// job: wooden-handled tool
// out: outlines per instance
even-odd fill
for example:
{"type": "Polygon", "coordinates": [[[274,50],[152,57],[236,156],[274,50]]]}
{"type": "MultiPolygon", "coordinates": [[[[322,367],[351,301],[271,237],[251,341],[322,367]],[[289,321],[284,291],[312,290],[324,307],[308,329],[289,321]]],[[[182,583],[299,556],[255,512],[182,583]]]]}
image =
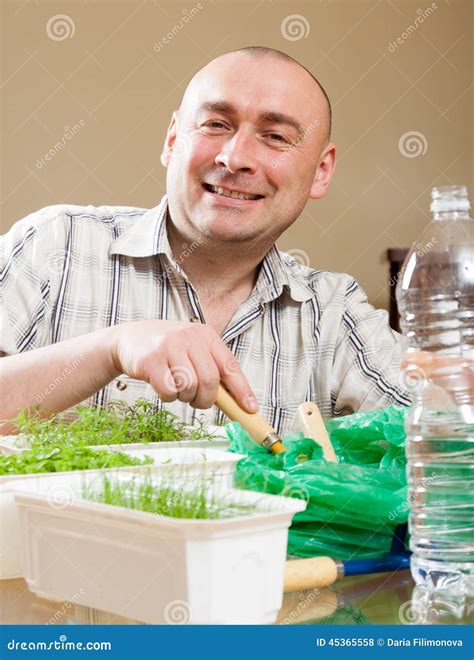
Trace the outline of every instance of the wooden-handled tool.
{"type": "Polygon", "coordinates": [[[304,402],[298,408],[297,415],[303,431],[306,437],[311,438],[321,446],[323,450],[323,456],[327,461],[338,462],[338,460],[328,434],[318,407],[314,402],[304,402]]]}
{"type": "Polygon", "coordinates": [[[287,592],[318,588],[329,586],[335,582],[341,575],[340,569],[338,569],[338,563],[329,557],[314,557],[316,558],[301,559],[286,561],[285,567],[284,588],[284,592],[287,592]]]}
{"type": "Polygon", "coordinates": [[[335,560],[327,556],[285,561],[284,592],[312,589],[330,586],[339,579],[347,575],[356,575],[383,572],[392,572],[409,569],[410,565],[409,553],[404,551],[400,554],[389,554],[380,558],[343,561],[335,560]]]}
{"type": "Polygon", "coordinates": [[[249,413],[243,410],[228,391],[220,384],[216,404],[232,421],[237,421],[249,434],[255,442],[263,446],[270,452],[275,454],[287,450],[275,430],[261,417],[255,413],[249,413]]]}

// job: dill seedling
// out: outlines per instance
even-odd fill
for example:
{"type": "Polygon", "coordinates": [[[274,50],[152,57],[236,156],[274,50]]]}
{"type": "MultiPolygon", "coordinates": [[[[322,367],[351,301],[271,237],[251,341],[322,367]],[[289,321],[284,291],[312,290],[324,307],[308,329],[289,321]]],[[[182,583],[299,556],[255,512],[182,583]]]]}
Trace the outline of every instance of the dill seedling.
{"type": "Polygon", "coordinates": [[[54,444],[94,445],[113,444],[146,443],[192,440],[211,440],[215,437],[206,430],[204,421],[200,420],[197,426],[189,427],[169,410],[160,408],[148,400],[139,400],[131,406],[122,401],[114,401],[103,407],[92,407],[80,406],[76,408],[76,418],[70,421],[70,413],[58,414],[43,420],[33,411],[22,411],[14,421],[20,432],[27,436],[32,446],[54,444]]]}
{"type": "Polygon", "coordinates": [[[128,466],[147,465],[153,462],[152,457],[146,456],[141,459],[124,453],[102,450],[96,451],[86,447],[62,445],[53,445],[43,446],[39,445],[26,450],[18,454],[0,455],[0,476],[9,475],[42,473],[109,468],[114,468],[128,466]]]}

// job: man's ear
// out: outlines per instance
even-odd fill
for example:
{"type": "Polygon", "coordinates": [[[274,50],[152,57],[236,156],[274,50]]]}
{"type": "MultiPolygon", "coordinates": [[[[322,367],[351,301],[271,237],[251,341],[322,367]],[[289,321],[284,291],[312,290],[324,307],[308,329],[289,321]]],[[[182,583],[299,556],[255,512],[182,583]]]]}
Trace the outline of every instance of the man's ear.
{"type": "Polygon", "coordinates": [[[323,150],[320,156],[319,162],[311,188],[309,196],[312,199],[318,199],[323,197],[326,193],[336,166],[336,149],[334,144],[329,143],[323,150]]]}
{"type": "Polygon", "coordinates": [[[161,155],[160,159],[163,166],[167,168],[171,157],[172,149],[177,136],[177,119],[178,115],[177,111],[174,111],[168,128],[161,155]]]}

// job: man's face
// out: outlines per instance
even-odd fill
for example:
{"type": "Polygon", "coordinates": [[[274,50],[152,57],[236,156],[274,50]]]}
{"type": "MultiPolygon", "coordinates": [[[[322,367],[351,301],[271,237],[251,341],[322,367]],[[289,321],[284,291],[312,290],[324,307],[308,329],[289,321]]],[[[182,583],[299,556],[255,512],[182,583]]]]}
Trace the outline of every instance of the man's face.
{"type": "Polygon", "coordinates": [[[327,107],[322,93],[308,74],[295,64],[270,57],[254,57],[241,53],[230,53],[212,62],[196,76],[188,88],[176,120],[171,124],[162,160],[167,167],[167,191],[172,222],[188,236],[212,239],[220,241],[273,242],[301,213],[311,192],[322,150],[326,145],[327,107]]]}

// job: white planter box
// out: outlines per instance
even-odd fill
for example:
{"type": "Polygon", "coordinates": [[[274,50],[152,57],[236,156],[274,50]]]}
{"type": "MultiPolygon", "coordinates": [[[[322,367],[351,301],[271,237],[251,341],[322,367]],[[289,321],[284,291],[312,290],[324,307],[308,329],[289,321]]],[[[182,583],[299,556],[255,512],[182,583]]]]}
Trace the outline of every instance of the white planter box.
{"type": "MultiPolygon", "coordinates": [[[[90,447],[95,449],[104,448],[121,451],[130,448],[136,448],[145,449],[151,447],[156,449],[161,448],[184,447],[203,448],[228,449],[230,443],[224,427],[210,425],[205,427],[209,433],[213,435],[212,439],[199,440],[173,441],[146,443],[131,443],[107,445],[94,445],[90,447]]],[[[8,454],[15,453],[29,448],[30,444],[27,436],[21,434],[17,435],[0,436],[0,453],[8,454]]]]}
{"type": "Polygon", "coordinates": [[[108,445],[100,445],[90,446],[90,448],[95,449],[103,448],[114,451],[123,451],[136,449],[145,450],[150,447],[157,450],[173,449],[178,448],[194,449],[198,448],[203,449],[216,449],[222,451],[226,451],[230,445],[229,439],[217,438],[214,440],[196,440],[174,441],[155,443],[132,443],[108,445]]]}
{"type": "Polygon", "coordinates": [[[3,437],[1,442],[0,440],[0,454],[9,455],[17,453],[21,453],[25,448],[16,447],[16,443],[11,439],[15,438],[15,439],[19,436],[7,436],[3,437]]]}
{"type": "MultiPolygon", "coordinates": [[[[44,494],[17,492],[16,499],[24,543],[23,549],[25,577],[31,590],[42,597],[55,600],[66,600],[150,624],[175,623],[210,624],[267,624],[275,621],[282,602],[288,530],[293,515],[307,506],[302,500],[266,495],[249,491],[225,489],[226,501],[257,504],[256,511],[244,516],[219,520],[188,520],[172,518],[84,500],[76,482],[71,504],[64,508],[52,507],[44,494]]],[[[49,477],[49,488],[55,488],[55,477],[49,477]]]]}
{"type": "MultiPolygon", "coordinates": [[[[152,456],[153,464],[161,473],[170,474],[177,472],[189,479],[200,476],[204,474],[220,480],[227,486],[231,487],[236,463],[244,456],[214,449],[174,447],[158,447],[148,444],[143,448],[139,446],[125,445],[119,450],[142,459],[146,455],[152,456]]],[[[0,580],[22,577],[22,569],[19,532],[16,509],[13,493],[13,487],[18,481],[30,480],[32,489],[42,492],[44,478],[53,474],[57,480],[57,492],[59,498],[62,488],[68,492],[71,474],[101,473],[101,470],[48,473],[25,475],[8,475],[0,476],[0,580]]],[[[126,466],[117,470],[131,470],[130,466],[126,466]]],[[[107,449],[103,445],[94,449],[107,449]]],[[[143,467],[132,468],[140,471],[143,467]]]]}

